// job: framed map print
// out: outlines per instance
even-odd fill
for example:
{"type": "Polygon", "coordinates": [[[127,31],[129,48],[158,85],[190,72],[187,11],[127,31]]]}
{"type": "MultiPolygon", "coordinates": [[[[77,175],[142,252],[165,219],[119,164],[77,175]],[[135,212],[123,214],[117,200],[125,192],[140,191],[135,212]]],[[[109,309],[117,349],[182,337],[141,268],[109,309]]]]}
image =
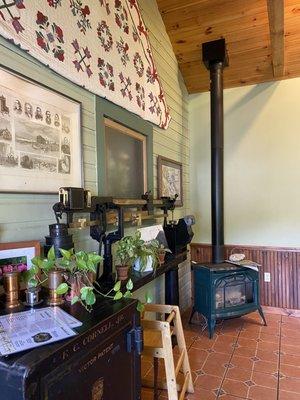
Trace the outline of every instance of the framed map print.
{"type": "Polygon", "coordinates": [[[80,120],[81,108],[80,104],[47,88],[0,68],[0,192],[9,192],[57,193],[59,187],[66,186],[82,187],[82,179],[80,120]]]}
{"type": "Polygon", "coordinates": [[[182,172],[182,163],[167,158],[162,156],[158,156],[157,161],[157,167],[158,169],[157,173],[158,179],[158,198],[163,197],[174,197],[177,193],[178,197],[176,203],[177,206],[183,206],[183,195],[182,172]]]}

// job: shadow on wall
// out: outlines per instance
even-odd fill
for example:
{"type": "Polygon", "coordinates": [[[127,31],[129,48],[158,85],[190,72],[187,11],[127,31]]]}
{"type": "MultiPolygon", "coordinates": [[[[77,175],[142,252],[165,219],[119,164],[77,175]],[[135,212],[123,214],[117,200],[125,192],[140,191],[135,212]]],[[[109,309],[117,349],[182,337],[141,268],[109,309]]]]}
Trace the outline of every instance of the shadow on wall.
{"type": "Polygon", "coordinates": [[[243,139],[243,133],[247,133],[247,132],[259,114],[259,113],[265,106],[276,90],[280,82],[271,82],[269,83],[261,84],[252,86],[250,90],[248,86],[244,88],[246,92],[243,96],[239,95],[241,88],[237,92],[235,88],[228,91],[224,90],[224,135],[226,141],[228,139],[238,147],[239,141],[243,139]],[[230,97],[234,96],[235,100],[230,102],[232,103],[228,108],[226,107],[227,99],[227,93],[230,97]],[[236,120],[237,112],[242,113],[242,117],[240,120],[236,120]],[[235,126],[234,130],[226,128],[228,126],[235,126]],[[229,136],[234,136],[235,140],[231,141],[229,136]],[[237,131],[241,134],[236,135],[237,131]]]}

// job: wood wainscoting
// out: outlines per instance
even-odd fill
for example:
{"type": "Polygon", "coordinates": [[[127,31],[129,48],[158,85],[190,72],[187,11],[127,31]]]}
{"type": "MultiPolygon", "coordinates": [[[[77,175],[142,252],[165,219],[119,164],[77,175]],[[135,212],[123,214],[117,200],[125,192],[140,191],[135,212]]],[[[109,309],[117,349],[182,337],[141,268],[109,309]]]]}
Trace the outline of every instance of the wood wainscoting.
{"type": "MultiPolygon", "coordinates": [[[[280,308],[288,310],[300,310],[300,248],[263,247],[259,246],[225,245],[225,257],[228,258],[233,252],[245,254],[247,259],[250,259],[262,265],[259,270],[260,276],[260,292],[261,304],[265,306],[280,308]],[[271,282],[264,282],[264,273],[268,271],[271,275],[271,282]]],[[[199,263],[211,261],[211,245],[205,244],[191,243],[191,260],[199,263]]]]}

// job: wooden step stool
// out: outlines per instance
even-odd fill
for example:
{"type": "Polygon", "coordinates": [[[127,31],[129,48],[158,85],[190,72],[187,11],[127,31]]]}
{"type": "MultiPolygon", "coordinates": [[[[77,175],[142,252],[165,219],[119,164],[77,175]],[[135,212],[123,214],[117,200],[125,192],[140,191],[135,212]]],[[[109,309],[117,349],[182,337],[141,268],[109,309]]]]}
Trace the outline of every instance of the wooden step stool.
{"type": "Polygon", "coordinates": [[[154,399],[157,399],[157,388],[168,390],[168,400],[183,400],[186,392],[194,393],[192,378],[185,341],[180,313],[178,306],[148,304],[145,307],[145,313],[150,312],[163,314],[163,320],[150,320],[143,318],[142,323],[144,331],[144,346],[143,357],[154,357],[154,383],[148,379],[142,379],[142,385],[146,387],[154,387],[154,399]],[[166,377],[166,381],[157,380],[158,368],[158,359],[164,359],[166,377]],[[176,336],[179,353],[179,359],[175,367],[173,351],[172,340],[172,335],[176,336]],[[183,371],[184,379],[182,387],[176,381],[179,371],[183,371]],[[165,314],[168,314],[167,318],[165,320],[165,314]],[[177,392],[180,391],[179,398],[177,392]]]}

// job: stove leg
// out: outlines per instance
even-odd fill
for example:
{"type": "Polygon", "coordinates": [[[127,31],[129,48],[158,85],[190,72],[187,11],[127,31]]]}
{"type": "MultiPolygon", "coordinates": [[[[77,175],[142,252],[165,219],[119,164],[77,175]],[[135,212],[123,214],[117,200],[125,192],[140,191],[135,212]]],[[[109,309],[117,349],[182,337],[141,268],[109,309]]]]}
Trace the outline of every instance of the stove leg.
{"type": "Polygon", "coordinates": [[[264,323],[264,326],[267,326],[267,324],[263,311],[261,306],[258,306],[258,311],[264,323]]]}
{"type": "Polygon", "coordinates": [[[192,324],[192,319],[195,313],[196,313],[196,310],[193,306],[189,320],[189,322],[187,323],[192,324]]]}
{"type": "Polygon", "coordinates": [[[215,324],[216,326],[216,320],[213,318],[208,318],[207,323],[208,324],[209,338],[212,339],[214,334],[215,324]]]}

